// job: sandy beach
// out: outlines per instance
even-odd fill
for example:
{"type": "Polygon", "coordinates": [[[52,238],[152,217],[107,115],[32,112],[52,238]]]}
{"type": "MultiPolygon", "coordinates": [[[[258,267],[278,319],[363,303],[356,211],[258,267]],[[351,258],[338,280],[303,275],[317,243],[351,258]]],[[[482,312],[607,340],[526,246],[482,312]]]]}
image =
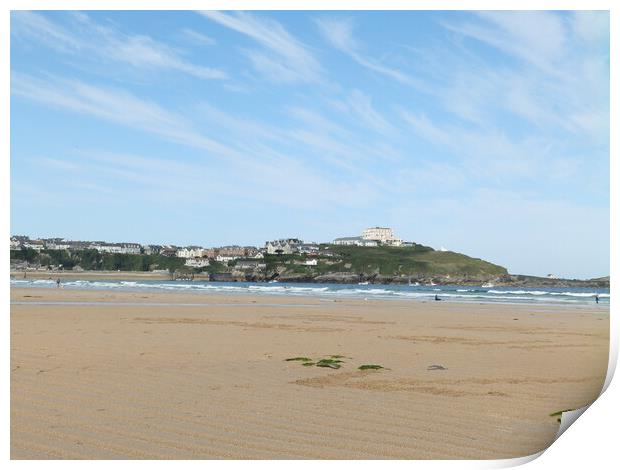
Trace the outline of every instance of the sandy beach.
{"type": "Polygon", "coordinates": [[[11,457],[15,459],[321,459],[493,459],[530,455],[550,445],[559,427],[551,412],[585,406],[598,396],[606,374],[609,342],[609,307],[569,307],[409,301],[326,300],[306,297],[231,296],[198,294],[15,288],[11,289],[11,457]],[[310,367],[285,359],[300,356],[316,359],[344,355],[341,369],[310,367]],[[383,370],[357,370],[363,364],[382,364],[383,370]]]}
{"type": "MultiPolygon", "coordinates": [[[[10,277],[17,279],[56,279],[69,280],[73,279],[84,280],[125,280],[132,281],[165,280],[171,279],[171,275],[166,272],[155,272],[149,271],[145,272],[131,271],[60,271],[38,270],[14,271],[10,271],[10,277]]],[[[208,275],[198,275],[194,278],[208,278],[208,275]]]]}

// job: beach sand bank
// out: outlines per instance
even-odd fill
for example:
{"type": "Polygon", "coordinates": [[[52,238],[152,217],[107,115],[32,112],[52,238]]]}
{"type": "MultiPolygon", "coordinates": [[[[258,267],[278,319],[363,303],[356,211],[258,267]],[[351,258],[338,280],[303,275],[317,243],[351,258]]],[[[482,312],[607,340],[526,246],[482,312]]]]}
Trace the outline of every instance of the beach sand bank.
{"type": "Polygon", "coordinates": [[[11,290],[11,304],[11,459],[75,458],[97,459],[322,458],[487,459],[526,456],[544,449],[553,440],[559,425],[549,414],[562,409],[581,407],[597,398],[606,375],[609,343],[609,307],[565,307],[356,300],[324,301],[319,298],[250,296],[17,288],[11,290]],[[334,355],[346,356],[341,369],[309,367],[285,359],[301,355],[314,359],[334,355]],[[381,364],[385,370],[358,371],[361,364],[381,364]],[[445,370],[429,370],[429,366],[442,366],[445,370]]]}
{"type": "MultiPolygon", "coordinates": [[[[60,271],[38,270],[10,271],[10,277],[16,279],[49,279],[54,280],[58,279],[67,280],[110,280],[133,281],[158,280],[171,280],[171,275],[166,272],[155,272],[149,271],[145,272],[139,271],[60,271]]],[[[198,275],[198,277],[208,279],[208,275],[198,275]]]]}

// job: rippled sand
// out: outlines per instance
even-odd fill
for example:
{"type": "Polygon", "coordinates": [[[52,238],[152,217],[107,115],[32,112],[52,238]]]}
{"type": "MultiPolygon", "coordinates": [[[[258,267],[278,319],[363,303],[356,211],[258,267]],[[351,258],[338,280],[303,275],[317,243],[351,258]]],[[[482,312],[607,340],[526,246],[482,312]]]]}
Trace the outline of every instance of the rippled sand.
{"type": "Polygon", "coordinates": [[[12,289],[11,300],[24,303],[11,305],[11,458],[16,459],[63,458],[191,459],[196,458],[507,458],[532,454],[546,447],[553,439],[559,424],[549,414],[558,410],[581,407],[598,397],[607,369],[609,337],[608,307],[580,308],[353,300],[325,301],[315,298],[81,291],[61,289],[12,289]],[[334,355],[345,355],[342,369],[308,367],[284,359],[302,355],[314,359],[334,355]],[[358,371],[361,364],[381,364],[386,370],[358,371]],[[47,305],[46,301],[74,303],[47,305]]]}

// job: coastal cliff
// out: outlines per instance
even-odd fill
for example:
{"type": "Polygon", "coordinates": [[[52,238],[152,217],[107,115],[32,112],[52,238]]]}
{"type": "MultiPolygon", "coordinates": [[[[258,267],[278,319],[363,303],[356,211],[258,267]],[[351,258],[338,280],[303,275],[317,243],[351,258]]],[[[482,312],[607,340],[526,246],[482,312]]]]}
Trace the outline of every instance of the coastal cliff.
{"type": "Polygon", "coordinates": [[[88,250],[71,252],[48,250],[36,254],[29,261],[19,256],[24,254],[16,250],[11,251],[11,275],[15,277],[29,276],[34,278],[63,277],[84,277],[103,276],[107,279],[128,279],[134,275],[139,279],[149,275],[176,280],[188,280],[222,282],[266,282],[275,280],[282,282],[354,284],[358,283],[381,284],[460,285],[473,286],[487,284],[516,287],[594,287],[607,288],[610,284],[609,277],[585,280],[567,279],[510,274],[505,267],[477,258],[450,251],[438,251],[426,246],[416,244],[408,247],[368,247],[321,245],[319,253],[309,254],[265,254],[263,259],[244,260],[238,259],[225,263],[213,261],[205,268],[190,268],[184,265],[185,260],[181,258],[149,255],[97,255],[88,250]],[[51,268],[59,265],[62,260],[63,269],[51,268]],[[44,264],[49,258],[52,262],[44,264]]]}

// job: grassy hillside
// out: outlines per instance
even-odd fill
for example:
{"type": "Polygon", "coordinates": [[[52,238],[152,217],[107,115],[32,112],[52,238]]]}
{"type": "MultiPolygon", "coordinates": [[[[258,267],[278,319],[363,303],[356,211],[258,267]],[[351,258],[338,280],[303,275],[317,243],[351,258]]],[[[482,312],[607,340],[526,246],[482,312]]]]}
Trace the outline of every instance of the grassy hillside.
{"type": "Polygon", "coordinates": [[[507,274],[507,270],[503,267],[458,253],[437,251],[421,245],[416,245],[412,247],[363,247],[330,245],[323,247],[334,255],[330,257],[319,256],[318,266],[305,266],[295,265],[295,260],[303,260],[304,256],[287,255],[283,256],[270,256],[266,258],[268,272],[273,273],[277,271],[313,275],[319,275],[333,273],[349,273],[369,275],[404,276],[430,275],[473,276],[500,275],[507,274]]]}
{"type": "Polygon", "coordinates": [[[507,269],[480,259],[473,258],[459,253],[438,251],[419,245],[412,247],[354,247],[330,246],[331,251],[342,258],[342,266],[350,264],[351,268],[343,271],[353,271],[359,273],[373,273],[389,275],[441,274],[460,275],[470,275],[491,274],[496,275],[507,274],[507,269]]]}

